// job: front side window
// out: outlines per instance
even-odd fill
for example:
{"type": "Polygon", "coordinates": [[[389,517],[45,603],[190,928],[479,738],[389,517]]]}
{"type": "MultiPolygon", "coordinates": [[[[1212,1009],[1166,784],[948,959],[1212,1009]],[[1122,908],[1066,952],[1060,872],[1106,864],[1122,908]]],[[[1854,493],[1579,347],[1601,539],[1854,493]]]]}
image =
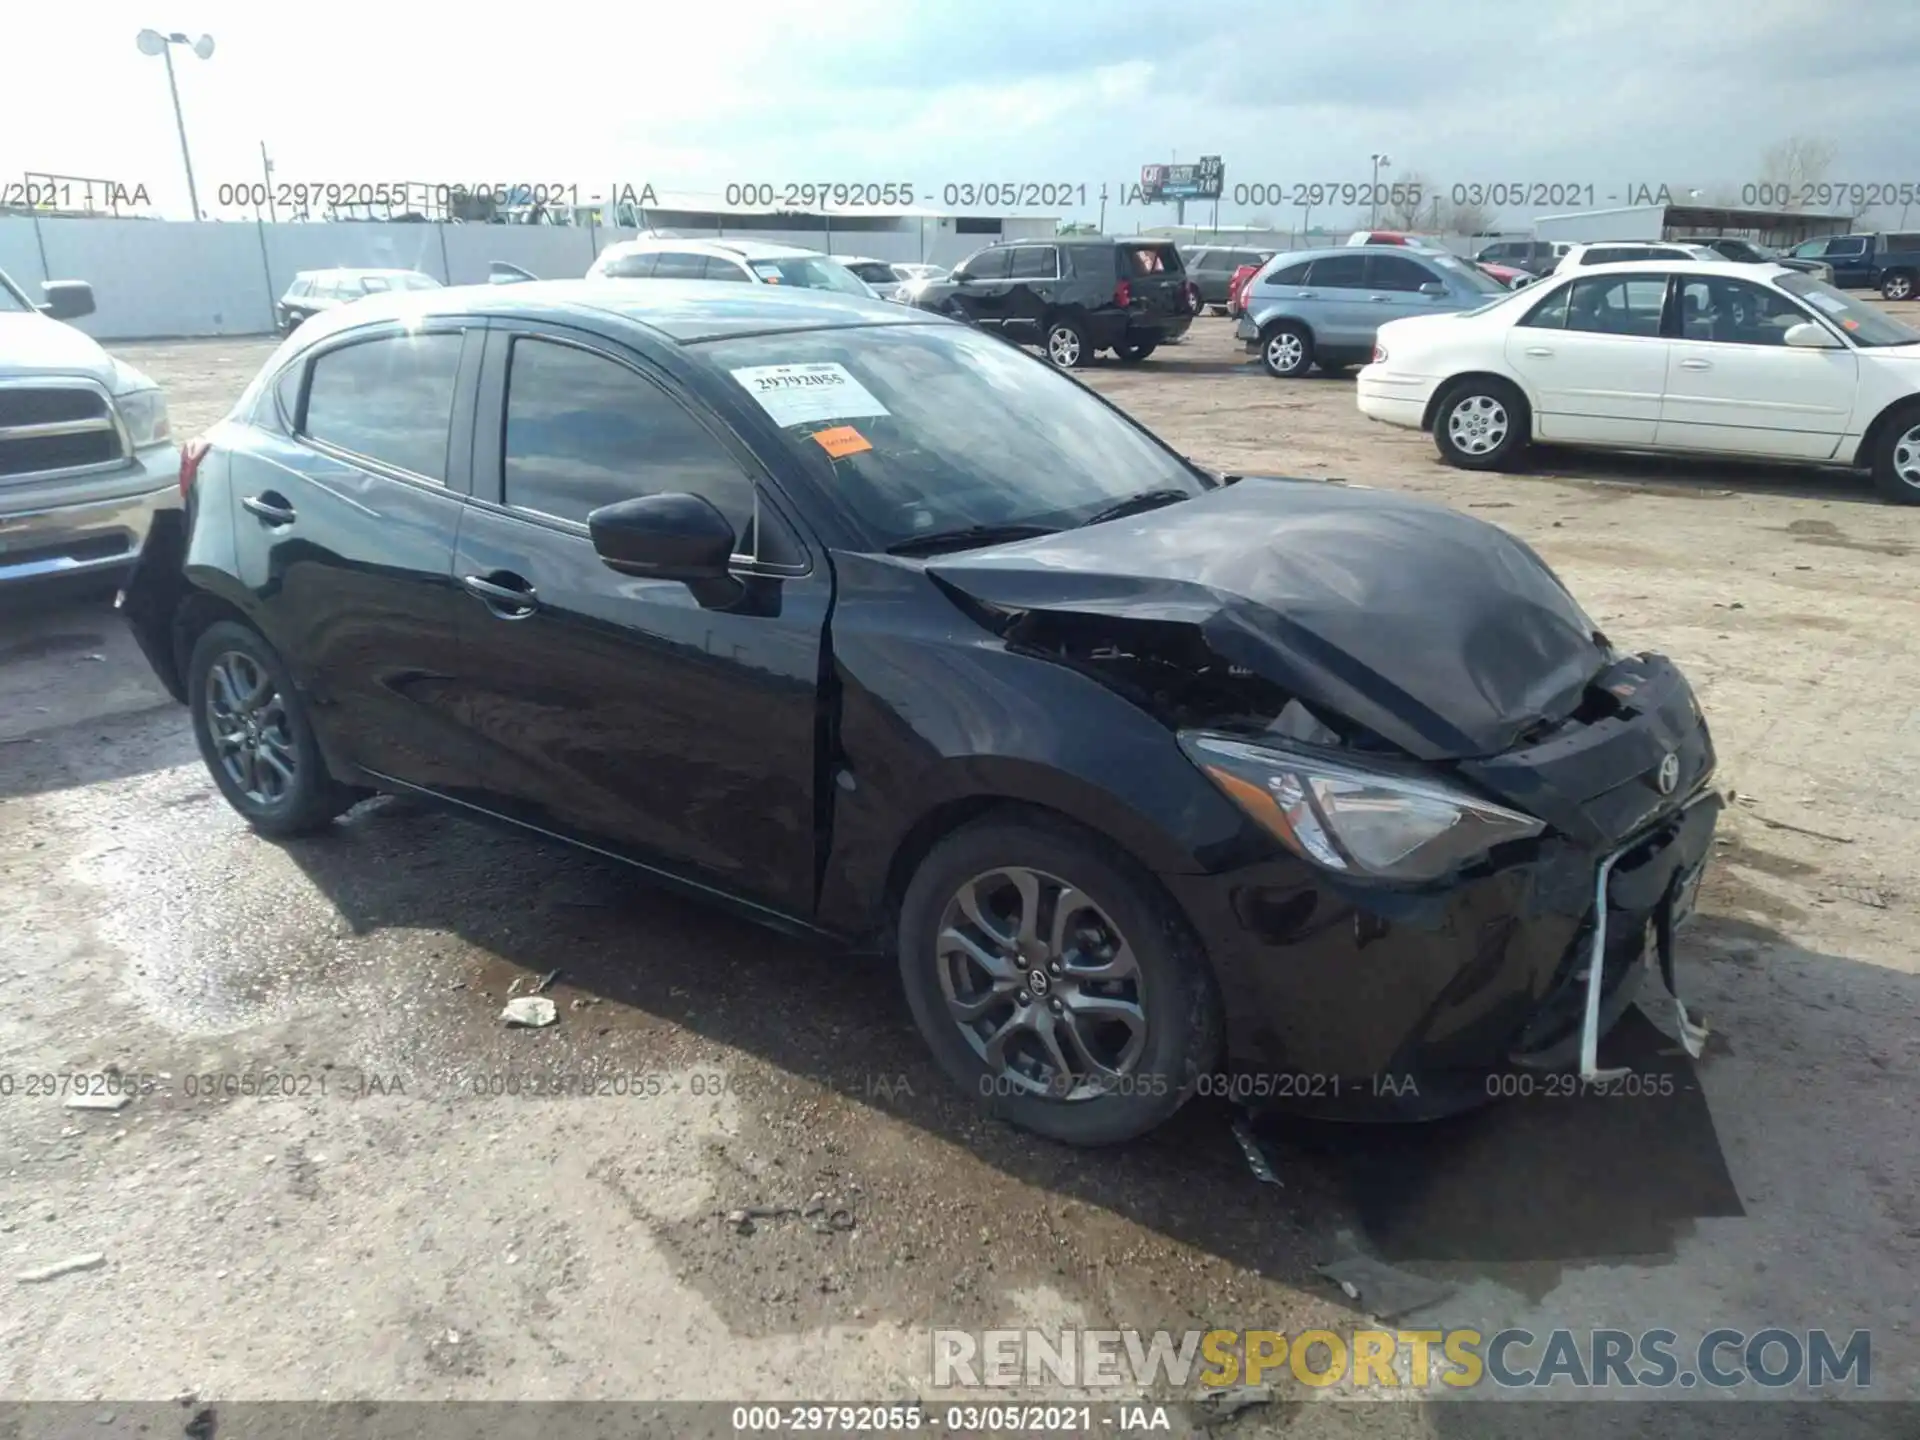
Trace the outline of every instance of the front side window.
{"type": "Polygon", "coordinates": [[[955,278],[969,280],[996,280],[1007,278],[1011,256],[1010,248],[989,248],[973,255],[956,267],[955,278]]]}
{"type": "Polygon", "coordinates": [[[1315,259],[1311,264],[1307,283],[1315,288],[1358,289],[1364,286],[1367,257],[1361,254],[1343,255],[1315,259]]]}
{"type": "Polygon", "coordinates": [[[1015,279],[1052,279],[1057,273],[1056,253],[1053,247],[1025,246],[1013,249],[1009,275],[1015,279]]]}
{"type": "Polygon", "coordinates": [[[303,434],[331,446],[440,483],[445,482],[449,430],[463,338],[457,331],[388,336],[357,342],[323,352],[312,361],[303,434]]]}
{"type": "Polygon", "coordinates": [[[1868,238],[1863,236],[1847,236],[1833,239],[1829,242],[1826,254],[1830,256],[1855,256],[1864,255],[1868,248],[1868,238]]]}
{"type": "Polygon", "coordinates": [[[1681,336],[1687,341],[1782,346],[1788,329],[1808,318],[1785,294],[1746,282],[1715,277],[1682,277],[1679,294],[1681,336]]]}
{"type": "Polygon", "coordinates": [[[1165,488],[1198,495],[1205,487],[1198,474],[1144,431],[1068,378],[999,339],[959,326],[904,324],[815,330],[707,341],[687,347],[753,396],[781,367],[814,366],[833,380],[841,401],[756,399],[805,467],[825,476],[823,493],[876,548],[974,526],[1078,524],[1121,498],[1165,488]]]}
{"type": "Polygon", "coordinates": [[[703,277],[710,281],[750,283],[751,278],[745,269],[733,261],[723,256],[712,255],[707,257],[703,277]]]}
{"type": "Polygon", "coordinates": [[[604,278],[647,278],[653,275],[656,261],[658,257],[656,252],[646,251],[616,256],[605,262],[600,272],[604,278]]]}
{"type": "Polygon", "coordinates": [[[509,366],[503,472],[503,500],[509,506],[584,524],[592,509],[652,493],[692,493],[710,500],[735,528],[738,549],[750,545],[754,505],[754,484],[723,446],[672,396],[636,371],[607,356],[559,342],[521,338],[513,343],[509,366]]]}
{"type": "Polygon", "coordinates": [[[698,279],[703,277],[706,269],[706,257],[700,253],[670,252],[658,252],[651,278],[674,279],[698,279]]]}

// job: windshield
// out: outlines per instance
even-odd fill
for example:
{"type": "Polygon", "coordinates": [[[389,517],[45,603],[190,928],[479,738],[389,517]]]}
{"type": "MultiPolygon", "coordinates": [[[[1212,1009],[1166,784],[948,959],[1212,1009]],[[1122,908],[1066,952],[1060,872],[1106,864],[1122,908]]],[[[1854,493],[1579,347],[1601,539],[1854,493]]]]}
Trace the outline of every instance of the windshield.
{"type": "Polygon", "coordinates": [[[35,308],[4,272],[0,272],[0,312],[9,313],[31,311],[35,308]]]}
{"type": "Polygon", "coordinates": [[[1431,252],[1422,252],[1425,259],[1431,264],[1443,269],[1456,278],[1463,288],[1485,294],[1503,296],[1510,293],[1505,286],[1476,266],[1466,263],[1449,253],[1431,252]]]}
{"type": "Polygon", "coordinates": [[[1872,348],[1920,343],[1920,332],[1892,318],[1879,309],[1857,300],[1832,286],[1802,272],[1780,275],[1775,281],[1780,289],[1803,300],[1841,328],[1858,345],[1872,348]]]}
{"type": "Polygon", "coordinates": [[[865,284],[847,268],[823,257],[797,256],[775,259],[749,259],[747,263],[755,274],[765,283],[790,285],[799,288],[821,289],[866,296],[872,293],[865,284]]]}
{"type": "Polygon", "coordinates": [[[1206,487],[1196,471],[1079,385],[999,338],[956,325],[878,325],[706,341],[695,349],[752,393],[771,388],[759,401],[808,464],[831,466],[831,496],[877,548],[965,527],[1031,524],[1062,528],[1078,524],[1119,500],[1150,490],[1171,489],[1199,495],[1206,487]],[[822,382],[843,399],[826,400],[822,384],[783,392],[781,380],[822,382]],[[798,374],[775,375],[771,367],[813,367],[798,374]]]}

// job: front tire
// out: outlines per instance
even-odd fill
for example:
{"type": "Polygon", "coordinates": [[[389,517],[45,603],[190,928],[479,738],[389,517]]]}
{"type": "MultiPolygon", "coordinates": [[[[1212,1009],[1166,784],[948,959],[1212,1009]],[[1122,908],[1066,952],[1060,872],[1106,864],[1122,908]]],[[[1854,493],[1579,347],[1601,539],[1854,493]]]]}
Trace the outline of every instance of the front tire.
{"type": "Polygon", "coordinates": [[[944,1074],[990,1113],[1065,1144],[1095,1146],[1134,1139],[1161,1124],[1189,1098],[1220,1048],[1220,1006],[1198,945],[1158,884],[1131,862],[1065,822],[1039,815],[990,817],[951,834],[928,854],[907,888],[897,942],[903,985],[916,1023],[944,1074]]]}
{"type": "Polygon", "coordinates": [[[209,772],[229,804],[260,833],[275,839],[320,831],[355,802],[356,794],[328,774],[301,699],[276,651],[254,630],[232,620],[211,625],[197,640],[188,664],[189,706],[195,737],[209,772]]]}
{"type": "Polygon", "coordinates": [[[1893,417],[1879,438],[1873,459],[1873,477],[1876,488],[1885,501],[1897,504],[1920,505],[1920,405],[1912,405],[1893,417]]]}
{"type": "Polygon", "coordinates": [[[1085,326],[1074,316],[1054,316],[1047,324],[1044,347],[1048,360],[1060,369],[1080,368],[1086,364],[1092,352],[1085,326]]]}
{"type": "Polygon", "coordinates": [[[1302,326],[1292,321],[1280,321],[1269,327],[1261,336],[1261,355],[1263,366],[1271,377],[1286,379],[1297,378],[1305,374],[1312,365],[1314,349],[1312,335],[1302,326]]]}
{"type": "Polygon", "coordinates": [[[1915,290],[1915,275],[1910,271],[1895,271],[1884,276],[1880,287],[1883,298],[1892,301],[1903,301],[1913,298],[1915,290]]]}
{"type": "Polygon", "coordinates": [[[1443,395],[1434,413],[1433,434],[1441,458],[1457,468],[1486,471],[1506,468],[1526,445],[1531,419],[1523,396],[1512,385],[1497,379],[1472,377],[1454,383],[1443,395]]]}
{"type": "Polygon", "coordinates": [[[1143,342],[1138,344],[1123,345],[1116,347],[1115,354],[1124,363],[1139,363],[1154,353],[1157,348],[1157,342],[1143,342]]]}

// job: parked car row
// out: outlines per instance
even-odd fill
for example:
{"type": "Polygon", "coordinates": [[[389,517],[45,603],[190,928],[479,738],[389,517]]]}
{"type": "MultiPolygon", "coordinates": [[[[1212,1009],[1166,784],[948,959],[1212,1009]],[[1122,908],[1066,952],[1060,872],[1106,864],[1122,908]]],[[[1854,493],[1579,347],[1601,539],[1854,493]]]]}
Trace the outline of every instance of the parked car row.
{"type": "MultiPolygon", "coordinates": [[[[596,279],[373,296],[315,318],[274,352],[223,420],[184,449],[179,508],[163,512],[124,591],[124,613],[228,804],[265,837],[318,832],[369,792],[414,795],[599,854],[778,928],[888,957],[931,1056],[961,1092],[1019,1125],[1073,1144],[1120,1142],[1161,1124],[1214,1075],[1309,1073],[1366,1107],[1369,1076],[1398,1075],[1402,1119],[1486,1102],[1488,1073],[1517,1063],[1597,1075],[1597,1044],[1645,982],[1650,934],[1673,990],[1672,930],[1689,915],[1719,811],[1713,741],[1686,678],[1662,656],[1618,652],[1532,548],[1475,516],[1391,491],[1206,471],[1082,385],[970,324],[831,287],[616,284],[596,279]]],[[[1042,336],[1054,366],[1186,326],[1190,284],[1170,242],[1068,238],[990,247],[959,266],[944,298],[1042,336]]],[[[1439,268],[1403,296],[1487,279],[1461,262],[1361,246],[1336,255],[1383,283],[1413,280],[1380,259],[1439,268]]],[[[770,972],[750,1003],[785,1004],[770,972]]]]}
{"type": "Polygon", "coordinates": [[[1527,291],[1507,295],[1445,322],[1410,316],[1383,325],[1356,388],[1359,409],[1373,419],[1430,432],[1443,459],[1466,469],[1510,466],[1533,441],[1749,457],[1867,469],[1884,499],[1920,505],[1920,332],[1809,274],[1779,265],[1748,265],[1715,258],[1641,261],[1566,269],[1527,291]]]}
{"type": "Polygon", "coordinates": [[[402,269],[336,268],[298,272],[278,301],[276,318],[279,332],[286,335],[315,315],[366,296],[397,290],[420,290],[440,288],[442,282],[422,272],[402,269]]]}

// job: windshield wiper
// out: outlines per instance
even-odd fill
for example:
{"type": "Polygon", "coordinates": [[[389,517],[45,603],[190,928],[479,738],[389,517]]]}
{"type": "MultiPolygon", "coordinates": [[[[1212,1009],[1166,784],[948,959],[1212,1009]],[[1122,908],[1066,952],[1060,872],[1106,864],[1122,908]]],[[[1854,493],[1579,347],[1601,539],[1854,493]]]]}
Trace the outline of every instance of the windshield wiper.
{"type": "Polygon", "coordinates": [[[1157,488],[1138,493],[1116,502],[1094,513],[1080,523],[1084,526],[1105,522],[1191,498],[1190,492],[1176,488],[1157,488]]]}
{"type": "Polygon", "coordinates": [[[966,526],[909,537],[887,547],[887,553],[899,555],[929,554],[944,550],[963,549],[1033,538],[1059,533],[1060,527],[1033,523],[999,523],[966,526]]]}

